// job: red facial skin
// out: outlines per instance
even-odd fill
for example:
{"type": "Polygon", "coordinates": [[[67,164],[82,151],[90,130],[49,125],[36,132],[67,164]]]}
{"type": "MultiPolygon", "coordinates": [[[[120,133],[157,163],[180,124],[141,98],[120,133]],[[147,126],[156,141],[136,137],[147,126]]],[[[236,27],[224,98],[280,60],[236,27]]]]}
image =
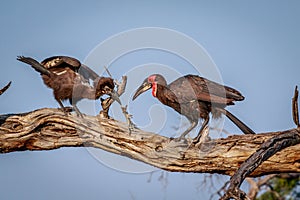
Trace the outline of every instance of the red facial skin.
{"type": "Polygon", "coordinates": [[[155,82],[155,80],[156,76],[154,74],[153,76],[149,76],[148,78],[148,82],[152,84],[152,94],[155,98],[156,97],[157,89],[157,82],[155,82]]]}

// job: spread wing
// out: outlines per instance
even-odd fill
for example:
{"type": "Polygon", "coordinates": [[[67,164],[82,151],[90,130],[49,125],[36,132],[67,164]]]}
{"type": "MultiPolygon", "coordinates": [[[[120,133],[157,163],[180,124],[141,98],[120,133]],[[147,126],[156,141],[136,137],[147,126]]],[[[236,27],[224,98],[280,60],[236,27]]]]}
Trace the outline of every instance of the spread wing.
{"type": "Polygon", "coordinates": [[[45,66],[45,68],[49,69],[52,68],[65,68],[67,67],[80,74],[87,80],[90,79],[94,80],[100,76],[97,73],[87,66],[83,64],[78,60],[72,57],[64,56],[52,56],[42,61],[41,64],[45,66]]]}
{"type": "Polygon", "coordinates": [[[222,85],[199,76],[193,75],[187,75],[180,78],[169,84],[169,88],[174,94],[179,102],[180,103],[187,103],[196,100],[200,101],[204,101],[219,104],[223,104],[227,105],[234,104],[233,100],[234,101],[240,101],[244,99],[240,92],[232,88],[222,85]]]}
{"type": "Polygon", "coordinates": [[[45,66],[45,68],[49,69],[52,68],[63,68],[68,67],[74,70],[75,71],[77,71],[81,65],[80,61],[74,58],[66,56],[54,56],[47,58],[40,63],[45,66]]]}

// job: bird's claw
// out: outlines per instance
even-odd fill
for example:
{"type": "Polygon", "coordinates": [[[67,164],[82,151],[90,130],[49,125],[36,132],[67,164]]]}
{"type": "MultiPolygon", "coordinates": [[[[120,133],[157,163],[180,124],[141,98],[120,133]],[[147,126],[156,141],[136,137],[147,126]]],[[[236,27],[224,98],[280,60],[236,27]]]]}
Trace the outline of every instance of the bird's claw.
{"type": "Polygon", "coordinates": [[[192,141],[193,146],[194,145],[198,144],[200,140],[198,138],[194,138],[192,141]]]}
{"type": "Polygon", "coordinates": [[[180,137],[176,137],[178,138],[172,138],[170,139],[176,142],[180,142],[182,138],[180,137]]]}
{"type": "Polygon", "coordinates": [[[170,137],[170,140],[176,142],[181,142],[182,141],[184,143],[188,143],[187,139],[183,137],[178,137],[176,138],[170,137]]]}
{"type": "Polygon", "coordinates": [[[57,108],[60,110],[65,113],[66,117],[70,112],[74,111],[73,107],[71,107],[67,106],[69,107],[57,108]]]}
{"type": "Polygon", "coordinates": [[[84,114],[80,112],[78,112],[80,113],[76,112],[77,117],[84,118],[85,114],[84,114]]]}

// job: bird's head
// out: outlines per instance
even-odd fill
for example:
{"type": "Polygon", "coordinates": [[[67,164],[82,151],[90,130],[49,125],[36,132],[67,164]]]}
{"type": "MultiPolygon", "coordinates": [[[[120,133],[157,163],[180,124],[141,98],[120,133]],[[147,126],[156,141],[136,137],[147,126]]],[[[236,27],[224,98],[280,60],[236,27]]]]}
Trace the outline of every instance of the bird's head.
{"type": "Polygon", "coordinates": [[[107,94],[105,95],[108,95],[113,99],[119,103],[121,106],[121,100],[120,102],[119,96],[115,90],[114,89],[115,86],[114,81],[112,78],[103,77],[99,77],[98,79],[94,81],[94,87],[96,90],[96,96],[97,100],[100,96],[107,94]]]}
{"type": "Polygon", "coordinates": [[[152,88],[152,94],[155,98],[157,95],[157,86],[159,85],[166,86],[167,84],[165,79],[162,75],[158,74],[153,74],[146,78],[141,85],[136,91],[133,97],[133,101],[134,100],[141,94],[152,88]]]}

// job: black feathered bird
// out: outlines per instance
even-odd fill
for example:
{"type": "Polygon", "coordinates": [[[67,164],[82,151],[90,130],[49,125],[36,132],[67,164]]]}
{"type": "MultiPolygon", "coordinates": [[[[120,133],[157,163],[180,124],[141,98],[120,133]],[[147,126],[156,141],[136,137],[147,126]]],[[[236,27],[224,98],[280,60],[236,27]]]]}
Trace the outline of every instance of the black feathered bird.
{"type": "Polygon", "coordinates": [[[234,101],[242,101],[244,98],[241,93],[234,89],[217,83],[196,75],[187,75],[179,78],[168,85],[164,77],[159,74],[154,74],[146,78],[140,87],[136,91],[133,97],[133,100],[137,98],[142,93],[152,88],[152,95],[165,105],[171,107],[179,113],[187,117],[191,124],[192,125],[175,140],[181,140],[193,129],[198,125],[199,118],[204,119],[202,126],[197,136],[194,140],[195,143],[199,141],[202,132],[209,122],[209,114],[212,113],[212,118],[219,118],[223,113],[246,134],[255,134],[252,130],[231,113],[224,108],[228,105],[234,105],[234,101]]]}
{"type": "Polygon", "coordinates": [[[104,77],[99,77],[97,73],[85,65],[81,64],[77,59],[71,57],[65,56],[55,56],[47,58],[40,63],[34,59],[29,57],[18,56],[17,60],[31,65],[34,69],[40,73],[45,84],[46,85],[53,90],[54,97],[55,99],[66,114],[66,110],[62,103],[63,100],[68,100],[78,115],[83,116],[76,105],[78,101],[85,98],[94,100],[105,94],[109,95],[115,100],[120,103],[118,96],[114,89],[114,81],[112,78],[104,77]],[[88,83],[90,78],[93,82],[93,87],[88,83]]]}

